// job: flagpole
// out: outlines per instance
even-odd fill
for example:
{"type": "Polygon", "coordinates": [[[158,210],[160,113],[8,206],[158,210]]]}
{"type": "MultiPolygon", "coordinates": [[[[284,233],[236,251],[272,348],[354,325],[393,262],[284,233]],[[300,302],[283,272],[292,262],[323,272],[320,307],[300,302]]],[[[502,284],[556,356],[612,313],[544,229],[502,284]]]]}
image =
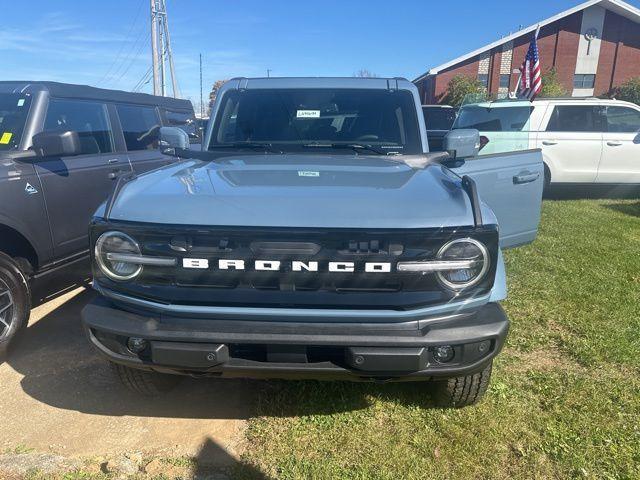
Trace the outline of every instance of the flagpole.
{"type": "MultiPolygon", "coordinates": [[[[517,98],[517,92],[519,89],[522,78],[522,71],[519,71],[519,72],[518,83],[517,81],[514,91],[508,96],[512,98],[517,98]]],[[[537,41],[540,31],[541,27],[538,23],[535,33],[535,38],[537,41]]]]}

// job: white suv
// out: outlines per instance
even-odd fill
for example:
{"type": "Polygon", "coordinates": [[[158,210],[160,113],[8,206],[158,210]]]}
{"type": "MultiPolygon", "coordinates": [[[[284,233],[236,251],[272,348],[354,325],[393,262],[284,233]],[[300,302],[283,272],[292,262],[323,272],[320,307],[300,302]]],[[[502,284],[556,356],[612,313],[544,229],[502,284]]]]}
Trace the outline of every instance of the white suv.
{"type": "Polygon", "coordinates": [[[532,103],[520,101],[500,101],[465,105],[461,108],[453,129],[476,128],[481,132],[483,147],[481,154],[485,154],[537,148],[542,149],[545,166],[546,183],[640,184],[640,106],[623,101],[592,98],[576,99],[547,99],[537,100],[532,103]]]}

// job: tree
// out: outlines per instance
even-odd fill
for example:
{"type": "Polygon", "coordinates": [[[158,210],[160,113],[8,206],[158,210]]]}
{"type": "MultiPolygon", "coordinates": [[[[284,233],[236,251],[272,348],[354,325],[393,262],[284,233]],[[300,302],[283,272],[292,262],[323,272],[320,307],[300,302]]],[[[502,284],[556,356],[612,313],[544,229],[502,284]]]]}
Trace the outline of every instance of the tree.
{"type": "Polygon", "coordinates": [[[555,67],[553,67],[542,75],[542,88],[540,94],[537,96],[541,98],[560,97],[567,96],[569,93],[559,80],[555,67]]]}
{"type": "Polygon", "coordinates": [[[613,96],[617,99],[635,103],[640,105],[640,77],[633,77],[628,80],[622,84],[618,87],[614,89],[612,97],[613,96]]]}
{"type": "Polygon", "coordinates": [[[225,80],[218,80],[213,84],[212,89],[209,95],[209,112],[211,108],[212,108],[217,96],[217,94],[221,87],[226,83],[227,79],[223,79],[225,80]]]}
{"type": "Polygon", "coordinates": [[[460,107],[465,99],[469,95],[474,95],[479,97],[473,101],[480,101],[486,99],[486,89],[482,82],[476,78],[462,74],[458,74],[451,79],[449,83],[445,94],[442,99],[442,103],[456,107],[460,107]]]}
{"type": "Polygon", "coordinates": [[[360,69],[360,70],[353,74],[354,77],[365,78],[378,78],[377,74],[372,72],[367,69],[360,69]]]}

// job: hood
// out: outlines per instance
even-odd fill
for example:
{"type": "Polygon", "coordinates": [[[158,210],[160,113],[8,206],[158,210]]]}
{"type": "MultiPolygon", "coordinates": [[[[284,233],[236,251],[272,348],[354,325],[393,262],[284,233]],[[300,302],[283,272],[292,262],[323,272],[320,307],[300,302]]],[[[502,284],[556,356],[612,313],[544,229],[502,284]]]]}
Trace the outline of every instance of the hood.
{"type": "Polygon", "coordinates": [[[459,178],[437,163],[421,169],[410,168],[406,163],[380,156],[310,155],[262,155],[226,156],[218,162],[185,161],[140,176],[123,187],[113,205],[109,219],[163,224],[271,227],[347,228],[427,228],[472,225],[473,221],[469,199],[460,186],[459,178]]]}

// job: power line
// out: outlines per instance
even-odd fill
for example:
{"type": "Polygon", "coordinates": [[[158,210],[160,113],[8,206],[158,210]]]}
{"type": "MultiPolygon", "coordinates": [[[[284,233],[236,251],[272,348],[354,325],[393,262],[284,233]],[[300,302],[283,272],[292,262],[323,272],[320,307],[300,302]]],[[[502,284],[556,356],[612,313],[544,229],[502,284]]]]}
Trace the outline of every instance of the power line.
{"type": "MultiPolygon", "coordinates": [[[[115,83],[120,81],[124,75],[126,75],[132,66],[136,61],[138,56],[141,54],[143,49],[146,44],[144,41],[139,44],[137,50],[129,52],[132,54],[129,57],[130,59],[128,64],[122,72],[115,81],[115,83]]],[[[150,33],[148,37],[150,39],[150,33]]]]}
{"type": "Polygon", "coordinates": [[[133,92],[137,92],[141,90],[143,86],[147,84],[149,81],[151,77],[152,73],[152,67],[149,67],[145,73],[136,84],[133,88],[132,90],[133,92]]]}
{"type": "Polygon", "coordinates": [[[125,45],[128,43],[127,40],[132,35],[133,29],[136,24],[141,12],[144,0],[140,0],[138,6],[136,13],[125,37],[119,48],[118,52],[116,56],[103,76],[98,80],[97,84],[101,84],[104,80],[105,81],[120,58],[124,50],[125,45]]]}

